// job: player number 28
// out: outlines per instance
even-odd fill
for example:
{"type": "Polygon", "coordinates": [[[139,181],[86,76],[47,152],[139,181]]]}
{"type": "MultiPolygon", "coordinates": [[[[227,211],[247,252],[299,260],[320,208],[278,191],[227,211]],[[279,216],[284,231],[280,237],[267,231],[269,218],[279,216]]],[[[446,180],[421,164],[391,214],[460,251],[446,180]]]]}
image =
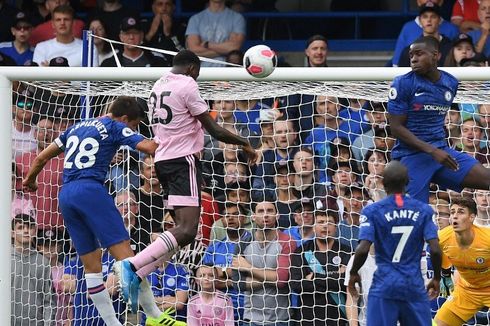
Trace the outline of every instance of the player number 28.
{"type": "Polygon", "coordinates": [[[84,138],[81,142],[77,136],[71,136],[67,139],[66,146],[68,151],[65,157],[64,168],[71,169],[74,163],[76,168],[81,169],[92,167],[95,163],[95,155],[99,149],[99,144],[97,140],[93,138],[84,138]],[[72,163],[70,160],[77,150],[79,151],[75,156],[72,163]]]}
{"type": "Polygon", "coordinates": [[[408,239],[414,227],[412,226],[393,226],[391,232],[393,234],[401,234],[401,236],[393,256],[392,261],[396,263],[400,261],[403,251],[406,245],[408,239]]]}
{"type": "Polygon", "coordinates": [[[170,96],[171,92],[169,91],[165,91],[160,94],[160,101],[159,99],[160,106],[159,108],[166,111],[166,118],[163,118],[155,116],[155,112],[157,101],[157,94],[154,92],[151,93],[149,99],[150,111],[152,116],[151,117],[151,123],[154,124],[160,123],[161,124],[167,124],[171,121],[173,116],[172,112],[171,107],[163,103],[164,97],[169,96],[170,96]]]}

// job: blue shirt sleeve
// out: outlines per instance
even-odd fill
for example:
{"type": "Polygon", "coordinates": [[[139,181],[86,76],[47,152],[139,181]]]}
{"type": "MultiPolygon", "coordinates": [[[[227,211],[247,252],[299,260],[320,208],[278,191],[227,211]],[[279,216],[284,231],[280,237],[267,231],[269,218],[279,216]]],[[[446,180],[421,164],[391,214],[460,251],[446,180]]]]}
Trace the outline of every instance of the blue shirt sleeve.
{"type": "Polygon", "coordinates": [[[427,241],[433,239],[437,239],[438,237],[437,228],[434,222],[433,215],[434,215],[434,211],[429,207],[428,206],[424,213],[424,239],[427,241]]]}
{"type": "Polygon", "coordinates": [[[360,222],[359,241],[364,240],[366,240],[372,243],[374,243],[375,237],[375,231],[372,214],[369,209],[363,209],[361,213],[360,220],[360,222]]]}
{"type": "Polygon", "coordinates": [[[116,122],[115,129],[115,135],[114,133],[115,141],[120,145],[126,145],[132,148],[132,149],[136,149],[137,144],[144,140],[145,138],[141,135],[135,132],[128,127],[124,124],[122,123],[116,122]]]}
{"type": "Polygon", "coordinates": [[[70,127],[59,135],[54,141],[58,147],[64,151],[65,150],[66,142],[68,135],[71,131],[73,128],[73,126],[70,127]]]}
{"type": "Polygon", "coordinates": [[[392,62],[393,65],[397,66],[399,62],[400,56],[403,50],[407,45],[406,37],[408,33],[409,28],[408,28],[410,23],[414,23],[415,22],[411,21],[409,22],[408,22],[403,26],[396,43],[393,55],[392,62]]]}
{"type": "Polygon", "coordinates": [[[187,28],[185,34],[186,36],[191,35],[200,35],[198,25],[199,27],[200,21],[200,16],[196,15],[191,16],[188,22],[187,28]]]}
{"type": "Polygon", "coordinates": [[[211,243],[211,244],[206,250],[203,256],[202,261],[203,264],[213,264],[214,266],[213,255],[215,250],[214,243],[211,243]]]}
{"type": "Polygon", "coordinates": [[[244,18],[241,14],[237,13],[235,13],[233,28],[232,32],[234,33],[241,34],[246,34],[246,22],[244,18]]]}
{"type": "Polygon", "coordinates": [[[388,105],[388,113],[395,115],[404,115],[408,113],[409,102],[407,96],[407,90],[403,87],[402,82],[402,77],[396,77],[389,91],[388,98],[389,96],[388,105]]]}

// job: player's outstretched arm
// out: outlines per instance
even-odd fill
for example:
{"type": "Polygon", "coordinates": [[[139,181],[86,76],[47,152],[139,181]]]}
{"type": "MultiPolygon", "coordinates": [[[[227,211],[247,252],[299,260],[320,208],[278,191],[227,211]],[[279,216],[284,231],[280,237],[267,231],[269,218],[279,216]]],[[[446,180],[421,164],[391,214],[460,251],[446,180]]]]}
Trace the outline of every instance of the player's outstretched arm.
{"type": "Polygon", "coordinates": [[[136,145],[136,149],[149,155],[155,156],[155,152],[158,147],[158,145],[154,140],[144,139],[136,145]]]}
{"type": "Polygon", "coordinates": [[[366,240],[361,240],[359,244],[356,249],[354,259],[350,273],[350,277],[349,282],[348,289],[350,293],[353,297],[357,297],[359,294],[357,290],[355,285],[357,284],[361,287],[361,279],[358,273],[359,269],[362,267],[366,260],[371,246],[371,242],[366,240]]]}
{"type": "Polygon", "coordinates": [[[428,295],[431,300],[436,298],[439,294],[440,288],[441,268],[442,260],[442,253],[440,248],[438,239],[430,239],[428,242],[430,248],[432,267],[433,265],[434,275],[430,281],[427,286],[428,295]]]}
{"type": "Polygon", "coordinates": [[[63,151],[57,144],[53,142],[38,155],[34,160],[25,178],[22,183],[24,191],[28,192],[37,191],[37,184],[36,179],[38,175],[42,170],[48,161],[54,157],[55,157],[62,153],[63,151]]]}
{"type": "Polygon", "coordinates": [[[247,140],[237,135],[218,125],[214,119],[210,116],[208,112],[205,112],[197,116],[197,117],[206,130],[208,131],[210,135],[218,140],[228,144],[232,144],[241,145],[244,152],[247,155],[250,166],[251,165],[255,164],[257,159],[257,153],[251,146],[247,140]]]}
{"type": "Polygon", "coordinates": [[[394,137],[403,142],[409,146],[417,150],[430,154],[436,161],[449,168],[453,170],[458,170],[458,164],[454,158],[449,155],[446,151],[437,148],[426,142],[421,140],[405,127],[407,119],[407,115],[398,115],[388,114],[389,121],[391,130],[394,137]]]}

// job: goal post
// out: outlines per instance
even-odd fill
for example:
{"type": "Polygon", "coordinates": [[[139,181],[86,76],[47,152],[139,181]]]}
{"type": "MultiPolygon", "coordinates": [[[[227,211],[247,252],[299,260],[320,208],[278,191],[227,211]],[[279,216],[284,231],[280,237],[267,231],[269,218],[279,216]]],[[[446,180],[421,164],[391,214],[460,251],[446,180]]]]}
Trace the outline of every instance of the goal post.
{"type": "MultiPolygon", "coordinates": [[[[249,75],[243,68],[202,68],[198,81],[202,96],[206,100],[242,100],[276,98],[293,94],[310,95],[324,95],[339,98],[350,98],[381,102],[386,102],[388,98],[389,82],[395,77],[409,71],[409,68],[340,67],[324,68],[278,68],[267,78],[257,79],[249,75]]],[[[81,95],[104,95],[112,98],[119,95],[127,95],[147,99],[150,94],[152,84],[171,68],[109,68],[99,67],[95,68],[77,67],[0,67],[0,130],[4,137],[12,140],[12,82],[17,81],[26,82],[39,88],[81,95]],[[84,86],[83,81],[90,81],[90,88],[84,86]]],[[[458,103],[471,103],[475,104],[490,103],[490,68],[464,67],[466,68],[440,68],[456,76],[462,84],[454,100],[458,103]]],[[[4,158],[0,164],[0,182],[10,185],[1,189],[0,208],[4,217],[0,223],[0,255],[4,262],[11,262],[11,220],[6,217],[11,215],[11,164],[8,158],[12,157],[11,141],[0,142],[0,153],[4,158]]],[[[10,285],[11,271],[10,264],[5,263],[0,269],[0,291],[6,304],[0,305],[0,324],[6,325],[10,322],[11,310],[10,285]]]]}

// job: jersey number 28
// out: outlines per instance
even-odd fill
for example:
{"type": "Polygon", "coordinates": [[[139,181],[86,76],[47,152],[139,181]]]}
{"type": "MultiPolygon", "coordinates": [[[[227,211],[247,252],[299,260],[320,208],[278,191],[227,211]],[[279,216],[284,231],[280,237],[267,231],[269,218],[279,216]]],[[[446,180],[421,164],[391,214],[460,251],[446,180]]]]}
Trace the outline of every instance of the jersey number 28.
{"type": "Polygon", "coordinates": [[[401,234],[401,236],[395,251],[392,258],[392,262],[396,262],[394,263],[400,262],[400,260],[409,237],[414,227],[412,226],[393,226],[391,232],[393,234],[401,234]]]}
{"type": "Polygon", "coordinates": [[[66,148],[68,151],[65,157],[64,168],[69,169],[73,168],[73,163],[77,169],[82,169],[92,167],[95,163],[96,158],[95,155],[99,149],[99,144],[97,140],[91,137],[83,139],[81,142],[78,136],[70,136],[66,142],[66,148]],[[75,152],[79,152],[74,156],[72,163],[70,160],[75,153],[75,152]]]}

